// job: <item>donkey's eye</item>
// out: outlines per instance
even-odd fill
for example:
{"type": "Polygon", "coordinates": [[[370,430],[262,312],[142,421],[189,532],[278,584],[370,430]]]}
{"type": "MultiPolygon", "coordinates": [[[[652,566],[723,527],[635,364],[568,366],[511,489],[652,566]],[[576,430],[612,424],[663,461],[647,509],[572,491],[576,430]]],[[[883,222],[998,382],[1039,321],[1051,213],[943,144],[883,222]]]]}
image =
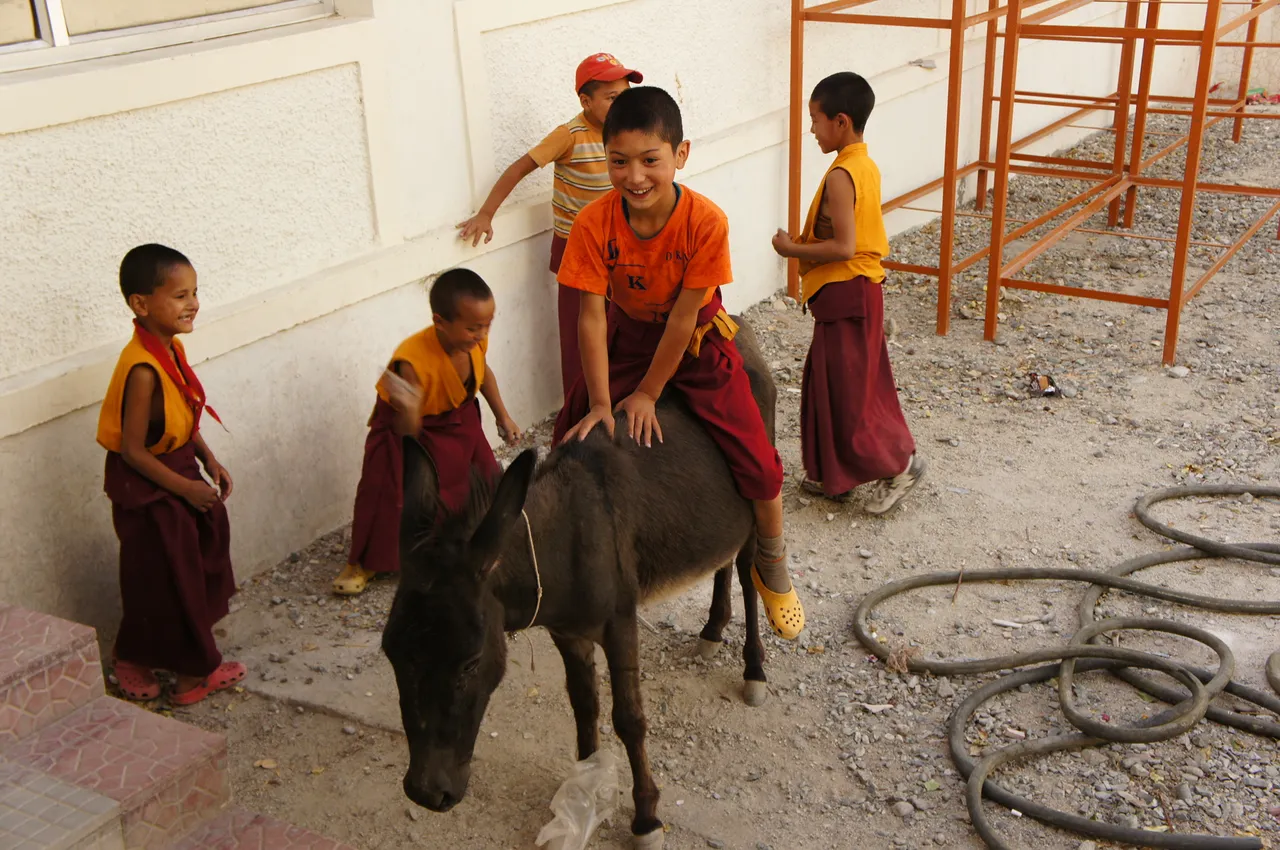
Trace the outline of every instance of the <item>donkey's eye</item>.
{"type": "Polygon", "coordinates": [[[479,669],[481,658],[477,657],[470,660],[463,665],[461,669],[461,674],[464,676],[469,676],[475,673],[479,669]]]}

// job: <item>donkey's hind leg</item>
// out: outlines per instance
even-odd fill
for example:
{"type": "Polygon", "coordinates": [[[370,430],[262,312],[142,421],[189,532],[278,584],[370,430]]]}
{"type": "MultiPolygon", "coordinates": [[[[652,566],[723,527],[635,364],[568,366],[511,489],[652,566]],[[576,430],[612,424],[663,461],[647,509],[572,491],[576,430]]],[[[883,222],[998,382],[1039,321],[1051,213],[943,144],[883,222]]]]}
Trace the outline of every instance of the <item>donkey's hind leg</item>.
{"type": "Polygon", "coordinates": [[[599,702],[595,658],[595,644],[588,639],[563,635],[552,632],[551,636],[563,659],[566,675],[566,687],[574,715],[577,731],[578,761],[590,757],[599,748],[598,732],[599,702]]]}
{"type": "Polygon", "coordinates": [[[698,644],[698,652],[703,660],[709,661],[717,654],[723,643],[723,630],[730,620],[732,613],[731,593],[732,587],[732,576],[729,563],[715,572],[712,599],[707,622],[701,632],[698,644]]]}
{"type": "Polygon", "coordinates": [[[765,652],[759,624],[758,599],[751,578],[751,571],[755,556],[754,534],[752,539],[739,551],[736,562],[744,603],[745,636],[743,649],[744,671],[743,699],[749,706],[758,707],[765,702],[767,694],[767,678],[764,671],[765,652]]]}

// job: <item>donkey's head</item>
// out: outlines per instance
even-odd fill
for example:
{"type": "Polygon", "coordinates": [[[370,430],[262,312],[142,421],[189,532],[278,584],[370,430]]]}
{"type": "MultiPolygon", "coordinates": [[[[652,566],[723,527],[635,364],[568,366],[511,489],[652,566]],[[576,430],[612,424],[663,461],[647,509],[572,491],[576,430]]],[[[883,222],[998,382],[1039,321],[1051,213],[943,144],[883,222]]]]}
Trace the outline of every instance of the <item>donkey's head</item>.
{"type": "Polygon", "coordinates": [[[493,575],[508,534],[519,518],[533,476],[536,454],[524,451],[509,467],[490,498],[489,482],[475,482],[468,508],[437,521],[438,506],[436,481],[430,458],[415,439],[404,440],[404,502],[400,538],[401,579],[383,635],[382,648],[393,667],[398,687],[403,725],[410,749],[410,764],[403,783],[406,795],[417,804],[435,811],[448,811],[465,796],[475,741],[488,701],[505,673],[504,609],[493,589],[493,575]]]}

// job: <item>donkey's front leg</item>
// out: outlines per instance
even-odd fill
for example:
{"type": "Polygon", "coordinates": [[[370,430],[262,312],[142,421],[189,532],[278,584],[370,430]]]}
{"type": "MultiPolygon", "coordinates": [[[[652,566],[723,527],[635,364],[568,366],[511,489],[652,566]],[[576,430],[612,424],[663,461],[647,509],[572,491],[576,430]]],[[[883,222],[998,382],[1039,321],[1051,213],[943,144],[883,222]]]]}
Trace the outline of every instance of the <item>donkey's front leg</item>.
{"type": "Polygon", "coordinates": [[[633,796],[635,811],[632,828],[637,848],[660,848],[663,840],[662,823],[656,815],[659,792],[649,769],[645,744],[646,723],[640,690],[637,621],[634,611],[620,615],[607,624],[604,631],[604,648],[612,679],[614,727],[627,750],[633,777],[633,796]]]}
{"type": "Polygon", "coordinates": [[[558,634],[552,631],[551,636],[563,659],[566,675],[566,687],[575,718],[577,733],[578,760],[583,760],[591,756],[598,748],[598,731],[599,703],[595,659],[595,644],[588,639],[558,634]]]}

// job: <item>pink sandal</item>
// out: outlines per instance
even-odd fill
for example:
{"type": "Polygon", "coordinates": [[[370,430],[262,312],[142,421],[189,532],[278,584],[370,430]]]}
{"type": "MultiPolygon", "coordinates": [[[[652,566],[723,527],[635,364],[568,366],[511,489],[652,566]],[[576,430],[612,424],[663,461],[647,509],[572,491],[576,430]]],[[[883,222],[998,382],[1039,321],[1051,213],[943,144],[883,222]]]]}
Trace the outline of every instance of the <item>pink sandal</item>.
{"type": "Polygon", "coordinates": [[[231,661],[222,664],[201,683],[186,691],[171,693],[170,702],[175,706],[188,706],[196,704],[214,692],[228,688],[242,681],[247,674],[247,669],[242,663],[231,661]]]}
{"type": "Polygon", "coordinates": [[[153,671],[145,667],[127,661],[115,660],[113,668],[113,677],[121,692],[126,698],[136,701],[150,701],[159,697],[161,690],[160,684],[153,671]]]}

